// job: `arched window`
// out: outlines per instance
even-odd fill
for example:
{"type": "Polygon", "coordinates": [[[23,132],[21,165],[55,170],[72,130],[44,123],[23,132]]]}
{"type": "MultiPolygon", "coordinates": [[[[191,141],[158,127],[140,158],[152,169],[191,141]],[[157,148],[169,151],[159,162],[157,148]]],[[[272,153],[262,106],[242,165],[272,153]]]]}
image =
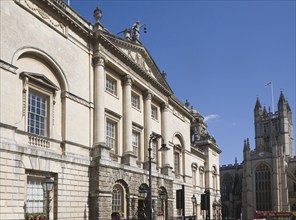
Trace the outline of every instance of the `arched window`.
{"type": "Polygon", "coordinates": [[[228,174],[225,174],[222,180],[221,189],[221,196],[223,201],[228,201],[229,199],[229,195],[231,194],[232,190],[233,183],[233,179],[230,174],[226,173],[228,174]]]}
{"type": "Polygon", "coordinates": [[[204,180],[204,167],[200,167],[199,170],[199,174],[200,178],[199,176],[200,183],[199,181],[200,188],[204,188],[205,187],[204,180]]]}
{"type": "Polygon", "coordinates": [[[197,169],[198,167],[196,163],[193,163],[191,167],[192,167],[192,181],[193,187],[196,187],[197,185],[197,169]]]}
{"type": "Polygon", "coordinates": [[[174,146],[174,172],[177,177],[183,174],[183,169],[184,167],[182,165],[184,161],[183,154],[183,142],[181,137],[178,133],[174,138],[173,140],[174,146]]]}
{"type": "Polygon", "coordinates": [[[271,200],[272,202],[271,195],[271,177],[269,168],[264,164],[262,164],[258,166],[255,172],[255,180],[256,200],[256,208],[257,210],[261,210],[270,211],[272,207],[271,200]]]}
{"type": "Polygon", "coordinates": [[[118,184],[117,184],[113,187],[112,196],[112,212],[118,212],[123,213],[124,211],[124,192],[122,186],[118,184]]]}

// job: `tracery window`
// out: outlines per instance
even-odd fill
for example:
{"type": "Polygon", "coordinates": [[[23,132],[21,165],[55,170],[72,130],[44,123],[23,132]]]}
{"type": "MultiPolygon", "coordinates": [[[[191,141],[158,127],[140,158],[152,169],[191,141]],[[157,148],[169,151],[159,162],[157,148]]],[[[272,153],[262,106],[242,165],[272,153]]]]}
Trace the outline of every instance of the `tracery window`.
{"type": "Polygon", "coordinates": [[[296,211],[296,203],[295,203],[291,205],[291,211],[294,212],[296,211]]]}
{"type": "Polygon", "coordinates": [[[270,211],[272,207],[271,200],[272,202],[271,193],[271,178],[270,169],[264,164],[260,164],[257,168],[255,172],[255,180],[256,200],[256,208],[257,210],[261,210],[270,211]]]}
{"type": "Polygon", "coordinates": [[[223,178],[221,186],[221,194],[222,200],[227,201],[229,200],[229,195],[231,194],[232,190],[233,182],[233,178],[228,174],[226,174],[223,178]]]}

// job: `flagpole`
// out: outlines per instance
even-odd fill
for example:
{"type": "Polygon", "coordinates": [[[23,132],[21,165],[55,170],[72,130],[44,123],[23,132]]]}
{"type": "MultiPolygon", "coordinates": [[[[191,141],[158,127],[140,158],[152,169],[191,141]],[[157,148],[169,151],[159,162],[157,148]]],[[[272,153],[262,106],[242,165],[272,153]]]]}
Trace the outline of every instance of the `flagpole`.
{"type": "Polygon", "coordinates": [[[272,110],[273,112],[272,113],[274,114],[274,99],[273,95],[274,97],[273,92],[273,84],[271,81],[271,89],[272,103],[272,110]]]}
{"type": "Polygon", "coordinates": [[[269,86],[270,84],[271,88],[271,92],[272,106],[272,112],[274,115],[274,103],[273,90],[273,84],[271,80],[270,82],[269,82],[264,86],[269,86]]]}

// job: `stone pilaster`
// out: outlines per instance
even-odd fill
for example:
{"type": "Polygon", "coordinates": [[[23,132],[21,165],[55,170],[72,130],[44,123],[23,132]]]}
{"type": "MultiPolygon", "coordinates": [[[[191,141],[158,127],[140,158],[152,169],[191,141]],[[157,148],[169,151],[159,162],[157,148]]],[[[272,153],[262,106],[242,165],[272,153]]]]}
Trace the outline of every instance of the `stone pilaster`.
{"type": "MultiPolygon", "coordinates": [[[[168,126],[169,120],[168,116],[169,112],[169,108],[168,103],[164,103],[161,107],[162,121],[161,120],[162,126],[162,137],[165,144],[169,147],[169,141],[168,126]]],[[[162,174],[168,175],[171,176],[172,174],[172,168],[170,164],[169,158],[170,158],[170,154],[172,154],[172,149],[171,149],[168,151],[162,152],[162,163],[161,170],[162,174]]],[[[172,159],[173,157],[173,155],[171,155],[172,159]]]]}
{"type": "Polygon", "coordinates": [[[94,144],[92,152],[92,157],[96,158],[94,157],[100,156],[100,158],[109,158],[109,150],[105,143],[105,107],[104,96],[105,84],[104,86],[105,78],[105,64],[107,61],[105,57],[99,54],[95,54],[93,58],[94,68],[94,88],[95,92],[94,97],[94,144]]]}
{"type": "Polygon", "coordinates": [[[152,134],[151,121],[151,102],[153,95],[151,92],[152,91],[147,90],[144,94],[144,109],[145,107],[144,116],[145,133],[144,134],[145,136],[144,141],[145,139],[144,150],[144,161],[148,161],[148,152],[150,135],[152,134]]]}
{"type": "Polygon", "coordinates": [[[136,155],[134,155],[132,145],[132,129],[131,108],[131,88],[133,81],[132,77],[130,75],[126,75],[123,79],[124,84],[123,89],[123,117],[124,124],[123,126],[124,134],[123,138],[124,142],[124,146],[123,153],[124,157],[122,159],[122,163],[130,165],[136,166],[136,155]]]}

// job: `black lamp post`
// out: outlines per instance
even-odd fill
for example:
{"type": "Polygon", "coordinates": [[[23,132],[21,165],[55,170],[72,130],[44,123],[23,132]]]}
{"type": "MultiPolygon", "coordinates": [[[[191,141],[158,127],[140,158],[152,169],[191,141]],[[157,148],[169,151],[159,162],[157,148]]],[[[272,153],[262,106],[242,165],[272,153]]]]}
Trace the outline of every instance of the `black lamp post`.
{"type": "MultiPolygon", "coordinates": [[[[157,140],[161,138],[162,138],[162,136],[157,134],[151,134],[150,137],[149,142],[149,146],[148,150],[149,154],[148,153],[149,165],[149,181],[148,198],[148,220],[152,220],[152,172],[151,168],[152,158],[151,154],[152,150],[151,144],[152,142],[157,140]]],[[[165,145],[167,144],[162,143],[161,148],[160,147],[159,151],[164,152],[164,151],[168,151],[170,149],[165,145]]]]}
{"type": "Polygon", "coordinates": [[[46,212],[47,220],[51,219],[49,217],[49,213],[50,209],[49,206],[50,204],[49,193],[52,191],[54,182],[49,176],[46,176],[42,183],[43,190],[46,194],[47,203],[46,208],[46,212]]]}

